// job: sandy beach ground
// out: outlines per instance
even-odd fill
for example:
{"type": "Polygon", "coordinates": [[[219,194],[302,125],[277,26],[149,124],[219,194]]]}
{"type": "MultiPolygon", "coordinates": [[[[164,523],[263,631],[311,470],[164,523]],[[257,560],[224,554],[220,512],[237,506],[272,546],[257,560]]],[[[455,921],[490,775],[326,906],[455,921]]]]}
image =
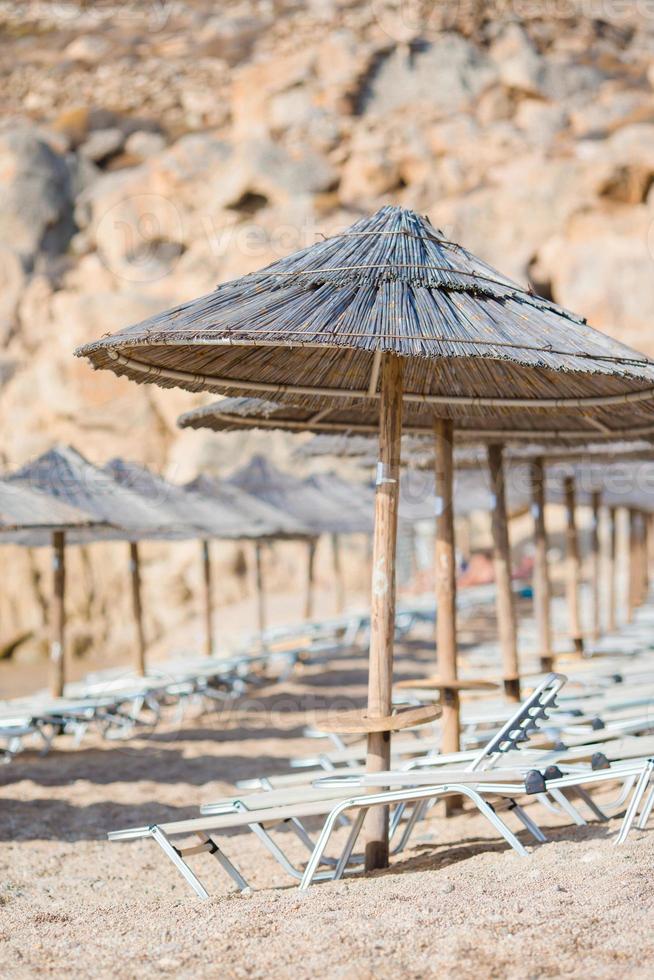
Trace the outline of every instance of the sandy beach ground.
{"type": "MultiPolygon", "coordinates": [[[[635,831],[625,847],[612,846],[618,820],[576,829],[538,811],[551,842],[536,847],[521,833],[531,855],[521,860],[471,811],[447,820],[436,806],[389,871],[365,878],[319,885],[301,894],[252,834],[228,833],[219,840],[255,889],[249,897],[238,895],[216,862],[204,854],[188,859],[212,895],[201,903],[152,841],[109,843],[104,836],[111,829],[197,815],[198,806],[228,793],[236,779],[285,771],[290,757],[316,752],[316,742],[302,736],[308,707],[317,721],[330,706],[365,703],[366,656],[354,653],[336,661],[306,667],[289,681],[257,691],[220,714],[166,721],[152,733],[115,744],[90,735],[77,750],[62,742],[47,758],[26,752],[0,772],[0,974],[6,978],[51,977],[316,977],[371,978],[400,977],[651,977],[654,952],[652,936],[654,833],[635,831]]],[[[398,648],[397,679],[429,673],[433,655],[429,639],[417,637],[398,648]]],[[[281,830],[276,837],[294,860],[307,856],[295,835],[281,830]]]]}

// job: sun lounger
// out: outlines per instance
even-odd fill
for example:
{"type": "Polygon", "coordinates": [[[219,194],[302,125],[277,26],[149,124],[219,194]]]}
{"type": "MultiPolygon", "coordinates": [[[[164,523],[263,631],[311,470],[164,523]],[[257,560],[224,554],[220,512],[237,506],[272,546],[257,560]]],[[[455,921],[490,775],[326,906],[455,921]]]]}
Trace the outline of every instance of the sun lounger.
{"type": "MultiPolygon", "coordinates": [[[[526,855],[524,847],[474,786],[467,784],[465,774],[462,782],[432,784],[427,787],[410,786],[377,794],[352,797],[329,787],[293,788],[249,796],[231,797],[203,807],[201,819],[115,831],[109,834],[111,841],[151,837],[157,842],[201,897],[206,897],[206,891],[183,859],[202,850],[213,853],[240,888],[244,886],[242,876],[208,833],[230,828],[247,827],[255,833],[288,873],[302,880],[306,877],[301,870],[294,867],[270,835],[269,828],[282,823],[290,824],[307,845],[312,845],[302,821],[313,816],[326,816],[331,828],[337,821],[340,810],[363,810],[378,802],[401,804],[429,801],[454,793],[469,798],[518,854],[526,855]],[[178,834],[201,834],[200,843],[187,848],[176,848],[169,838],[178,834]]],[[[529,739],[555,702],[556,695],[565,679],[559,675],[552,675],[514,714],[511,725],[507,724],[472,761],[473,766],[485,758],[500,757],[529,739]]],[[[492,788],[493,796],[513,796],[517,791],[529,792],[523,781],[523,774],[516,769],[484,774],[483,778],[492,788]],[[510,791],[507,795],[503,788],[509,779],[510,791]]],[[[523,823],[538,840],[543,838],[531,820],[523,818],[523,823]]],[[[324,872],[323,877],[332,876],[333,872],[324,872]]],[[[317,873],[314,866],[310,881],[317,873]]],[[[337,871],[342,862],[336,861],[337,871]]]]}

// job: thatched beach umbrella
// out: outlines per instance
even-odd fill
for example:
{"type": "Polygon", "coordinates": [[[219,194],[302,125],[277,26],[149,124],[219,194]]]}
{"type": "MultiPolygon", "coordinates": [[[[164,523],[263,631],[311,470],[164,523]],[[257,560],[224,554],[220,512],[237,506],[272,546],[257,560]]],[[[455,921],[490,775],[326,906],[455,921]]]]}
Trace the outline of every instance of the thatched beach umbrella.
{"type": "MultiPolygon", "coordinates": [[[[49,495],[57,501],[78,508],[91,516],[96,526],[72,529],[67,536],[67,543],[82,544],[94,541],[122,540],[130,543],[130,576],[132,584],[132,598],[137,627],[136,668],[141,675],[145,672],[144,641],[140,627],[140,575],[136,543],[144,538],[161,537],[186,537],[189,531],[184,532],[176,514],[167,508],[164,500],[148,500],[115,482],[110,474],[89,462],[72,447],[56,446],[33,461],[23,466],[8,478],[11,482],[18,481],[49,495]]],[[[62,552],[61,560],[63,568],[64,557],[62,552]]]]}
{"type": "MultiPolygon", "coordinates": [[[[345,508],[342,501],[334,499],[325,493],[314,483],[297,477],[276,467],[265,457],[257,455],[230,477],[230,482],[241,489],[290,515],[309,529],[313,536],[308,542],[306,586],[304,612],[305,619],[311,619],[314,612],[315,556],[317,536],[325,534],[369,533],[372,529],[372,520],[356,502],[355,488],[351,488],[351,505],[345,508]]],[[[241,416],[237,413],[229,430],[239,427],[241,416]]]]}
{"type": "Polygon", "coordinates": [[[79,509],[31,488],[29,484],[19,481],[0,481],[0,542],[26,544],[30,546],[51,545],[53,552],[53,598],[50,615],[50,691],[55,697],[63,695],[65,682],[65,543],[66,533],[72,530],[90,530],[101,526],[88,514],[79,509]]]}
{"type": "Polygon", "coordinates": [[[255,588],[257,603],[257,618],[259,635],[263,635],[267,625],[262,550],[265,545],[277,539],[311,539],[312,534],[311,530],[289,514],[225,480],[204,474],[200,474],[186,485],[186,489],[198,493],[210,501],[217,501],[238,507],[253,518],[257,518],[263,524],[262,533],[248,536],[254,542],[255,554],[255,588]]]}
{"type": "MultiPolygon", "coordinates": [[[[437,640],[442,675],[455,679],[454,616],[454,559],[452,543],[451,447],[454,429],[485,432],[490,439],[503,442],[512,433],[569,433],[632,428],[638,421],[654,430],[654,363],[588,327],[584,321],[506,278],[434,228],[427,220],[403,208],[387,207],[351,228],[247,276],[221,286],[212,293],[78,349],[97,367],[143,382],[227,395],[251,395],[296,404],[328,421],[342,423],[349,414],[358,430],[379,432],[379,448],[373,556],[372,623],[369,664],[368,765],[375,771],[389,767],[391,730],[399,724],[390,718],[394,629],[394,579],[401,430],[432,432],[442,444],[437,468],[439,600],[437,640]]],[[[371,812],[366,852],[368,868],[385,864],[388,854],[386,814],[371,812]]]]}
{"type": "MultiPolygon", "coordinates": [[[[308,532],[296,521],[226,484],[213,480],[204,485],[198,480],[184,486],[175,485],[143,466],[120,459],[113,459],[104,468],[119,485],[139,495],[154,506],[164,504],[175,520],[166,536],[174,538],[201,539],[205,595],[206,653],[213,653],[213,608],[212,575],[209,544],[210,539],[235,540],[247,539],[258,541],[280,536],[303,536],[308,532]]],[[[134,542],[130,544],[133,573],[133,607],[137,625],[137,632],[143,643],[138,544],[134,542]]]]}

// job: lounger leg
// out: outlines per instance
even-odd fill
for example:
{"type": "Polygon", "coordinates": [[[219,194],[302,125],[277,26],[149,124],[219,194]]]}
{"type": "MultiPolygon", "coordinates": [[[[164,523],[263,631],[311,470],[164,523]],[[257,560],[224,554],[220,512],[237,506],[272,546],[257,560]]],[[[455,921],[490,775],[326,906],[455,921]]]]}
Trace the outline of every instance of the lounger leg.
{"type": "Polygon", "coordinates": [[[517,802],[511,801],[509,808],[518,818],[537,842],[544,843],[549,840],[540,829],[533,819],[527,813],[517,802]]]}
{"type": "Polygon", "coordinates": [[[632,825],[637,814],[639,806],[654,770],[654,760],[650,760],[642,771],[635,788],[632,797],[624,817],[623,822],[615,842],[616,845],[624,843],[630,831],[632,825]]]}
{"type": "Polygon", "coordinates": [[[151,836],[155,840],[191,886],[198,896],[203,899],[209,899],[209,894],[196,876],[183,859],[178,850],[171,842],[163,831],[159,827],[155,826],[151,828],[151,836]]]}
{"type": "Polygon", "coordinates": [[[616,799],[609,803],[603,805],[603,809],[605,813],[610,814],[614,811],[621,809],[628,797],[638,777],[636,776],[630,776],[624,780],[624,781],[619,794],[616,799]]]}
{"type": "Polygon", "coordinates": [[[570,801],[562,790],[548,787],[547,791],[577,826],[586,826],[587,822],[570,801]]]}
{"type": "Polygon", "coordinates": [[[512,832],[497,815],[492,806],[486,802],[480,794],[468,787],[464,787],[458,786],[457,791],[461,792],[471,800],[479,810],[499,832],[500,834],[521,857],[527,857],[528,853],[522,844],[512,832]]]}
{"type": "MultiPolygon", "coordinates": [[[[336,823],[344,810],[348,808],[348,802],[335,806],[328,816],[326,820],[300,882],[299,889],[306,890],[315,878],[317,878],[316,872],[321,860],[322,854],[327,844],[336,823]]],[[[366,808],[362,808],[365,812],[366,808]]]]}
{"type": "MultiPolygon", "coordinates": [[[[296,879],[302,879],[303,875],[290,861],[285,854],[261,824],[253,823],[248,825],[252,832],[259,838],[266,848],[275,858],[284,870],[292,877],[296,879]]],[[[315,877],[322,880],[332,877],[333,872],[328,872],[315,877]]]]}
{"type": "Polygon", "coordinates": [[[402,833],[399,841],[392,850],[392,854],[400,853],[405,848],[417,822],[422,819],[428,809],[428,807],[425,801],[420,801],[415,804],[402,833]]]}
{"type": "Polygon", "coordinates": [[[575,791],[579,797],[583,800],[586,805],[597,818],[602,821],[607,821],[609,818],[597,805],[593,800],[589,793],[580,786],[576,786],[575,791]]]}
{"type": "MultiPolygon", "coordinates": [[[[288,824],[308,850],[312,853],[315,845],[300,820],[296,817],[288,819],[288,824]]],[[[324,863],[331,865],[336,865],[336,860],[332,858],[323,858],[324,863]]]]}
{"type": "Polygon", "coordinates": [[[638,829],[645,829],[651,812],[654,805],[654,785],[650,791],[649,795],[641,814],[638,824],[638,829]]]}
{"type": "Polygon", "coordinates": [[[236,884],[240,891],[249,893],[251,889],[248,883],[243,877],[238,870],[221,850],[211,836],[199,832],[198,836],[202,841],[209,845],[208,850],[219,862],[223,868],[236,884]]]}
{"type": "Polygon", "coordinates": [[[337,880],[341,878],[350,859],[355,844],[364,822],[366,810],[361,809],[358,814],[349,834],[345,846],[337,863],[333,879],[337,880]]]}

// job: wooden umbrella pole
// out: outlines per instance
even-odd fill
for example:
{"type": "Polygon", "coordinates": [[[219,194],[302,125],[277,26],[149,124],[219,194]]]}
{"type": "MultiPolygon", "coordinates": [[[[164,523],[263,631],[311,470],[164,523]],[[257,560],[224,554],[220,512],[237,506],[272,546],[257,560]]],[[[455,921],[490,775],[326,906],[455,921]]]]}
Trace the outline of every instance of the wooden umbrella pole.
{"type": "Polygon", "coordinates": [[[616,567],[617,521],[617,508],[611,507],[607,508],[608,527],[607,556],[608,574],[607,626],[607,632],[612,633],[617,629],[617,571],[616,567]]]}
{"type": "Polygon", "coordinates": [[[643,604],[646,601],[649,590],[648,548],[647,538],[648,534],[647,514],[642,509],[639,513],[640,523],[640,532],[639,536],[640,544],[640,575],[641,589],[639,598],[640,600],[639,604],[643,604]]]}
{"type": "Polygon", "coordinates": [[[637,536],[637,522],[636,511],[630,508],[628,512],[628,577],[627,600],[627,620],[629,623],[633,621],[635,609],[637,602],[637,551],[638,547],[637,536]]]}
{"type": "Polygon", "coordinates": [[[210,543],[207,539],[201,541],[204,593],[205,633],[205,652],[208,657],[212,656],[214,652],[214,620],[211,555],[210,550],[210,543]]]}
{"type": "Polygon", "coordinates": [[[65,534],[61,531],[55,531],[52,537],[53,557],[53,603],[51,615],[51,635],[50,658],[51,675],[50,690],[53,697],[60,697],[64,695],[65,681],[65,629],[66,625],[65,602],[66,571],[65,564],[65,534]]]}
{"type": "Polygon", "coordinates": [[[343,576],[343,571],[341,559],[340,540],[339,534],[333,533],[331,538],[333,565],[335,588],[336,613],[340,615],[345,611],[345,586],[343,576]]]}
{"type": "Polygon", "coordinates": [[[311,620],[314,615],[314,601],[315,571],[315,558],[317,542],[314,537],[307,542],[308,549],[307,556],[307,572],[304,614],[305,620],[311,620]]]}
{"type": "Polygon", "coordinates": [[[261,641],[263,644],[263,638],[266,628],[266,613],[262,562],[262,543],[258,540],[255,545],[255,567],[256,585],[257,607],[257,617],[258,627],[261,641]]]}
{"type": "MultiPolygon", "coordinates": [[[[434,465],[436,508],[435,546],[436,598],[436,639],[438,674],[444,683],[457,681],[456,592],[455,540],[453,501],[453,482],[454,472],[453,449],[453,424],[451,420],[439,419],[435,425],[435,461],[434,465]]],[[[441,752],[457,752],[460,747],[460,707],[458,690],[444,688],[442,692],[442,716],[441,720],[442,740],[441,752]]]]}
{"type": "Polygon", "coordinates": [[[584,643],[580,620],[580,564],[579,545],[576,520],[576,500],[575,483],[573,477],[566,477],[564,481],[564,492],[566,512],[566,558],[567,572],[566,589],[568,613],[568,628],[576,652],[583,653],[584,643]]]}
{"type": "Polygon", "coordinates": [[[533,576],[534,596],[534,611],[537,629],[541,670],[548,672],[554,669],[553,641],[551,615],[551,586],[547,553],[548,549],[545,515],[545,465],[542,456],[532,460],[531,469],[532,513],[534,521],[534,572],[533,576]]]}
{"type": "MultiPolygon", "coordinates": [[[[371,627],[369,661],[368,714],[372,718],[390,716],[392,705],[393,654],[395,627],[395,594],[397,527],[402,420],[403,364],[399,355],[385,354],[380,365],[381,391],[379,425],[379,457],[376,482],[371,601],[371,627]]],[[[365,870],[387,867],[388,863],[388,807],[372,807],[365,820],[365,870]]],[[[369,772],[387,771],[390,766],[390,732],[368,734],[367,751],[367,768],[369,772]]]]}
{"type": "Polygon", "coordinates": [[[140,556],[137,542],[130,542],[129,547],[130,558],[129,563],[131,579],[132,603],[133,614],[136,630],[137,645],[136,650],[136,669],[139,676],[144,676],[146,672],[146,647],[143,617],[141,586],[140,556]]]}
{"type": "Polygon", "coordinates": [[[510,548],[506,504],[505,481],[502,444],[495,443],[488,447],[488,459],[493,499],[492,528],[496,588],[496,602],[499,638],[502,654],[505,695],[511,700],[520,701],[520,683],[517,644],[517,629],[511,572],[510,548]]]}
{"type": "Polygon", "coordinates": [[[594,643],[599,640],[601,633],[601,598],[600,579],[601,575],[600,558],[599,523],[600,517],[601,495],[600,491],[593,491],[591,495],[591,540],[590,544],[592,603],[592,622],[591,633],[594,643]]]}

